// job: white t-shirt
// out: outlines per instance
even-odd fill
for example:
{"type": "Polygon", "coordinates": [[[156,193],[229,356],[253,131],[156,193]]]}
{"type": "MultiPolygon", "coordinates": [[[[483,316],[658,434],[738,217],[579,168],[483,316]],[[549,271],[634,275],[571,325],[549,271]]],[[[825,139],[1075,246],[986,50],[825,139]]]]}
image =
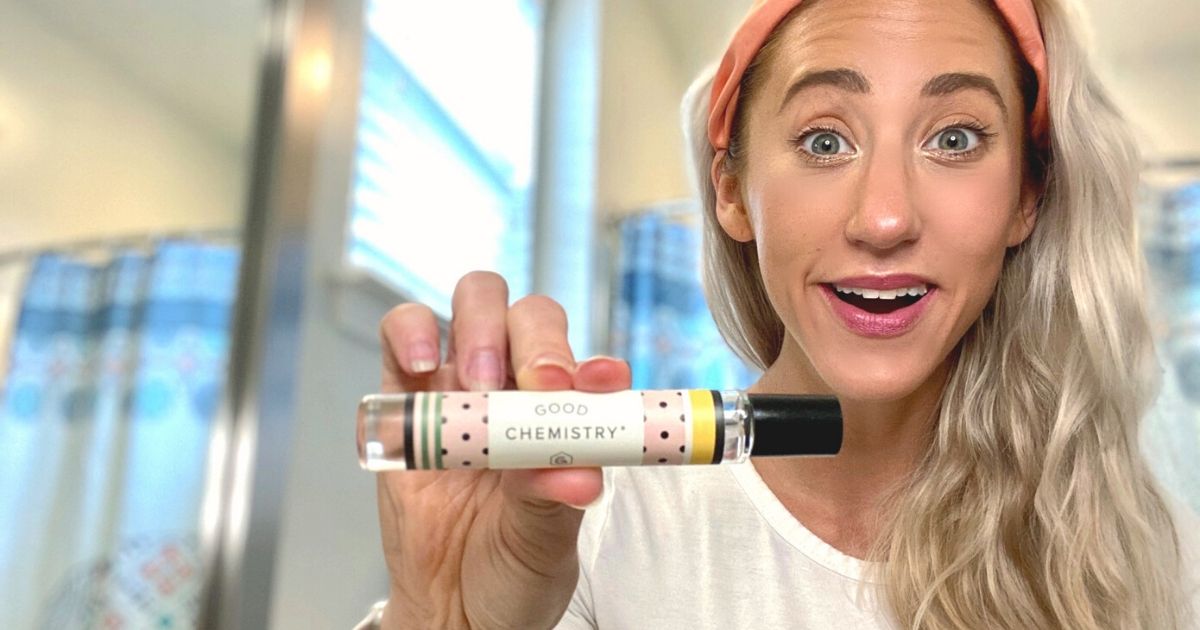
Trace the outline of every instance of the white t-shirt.
{"type": "MultiPolygon", "coordinates": [[[[750,464],[712,466],[609,468],[604,471],[605,493],[584,515],[579,542],[581,577],[573,598],[558,630],[668,628],[711,629],[762,628],[826,629],[831,628],[879,629],[894,628],[880,602],[878,586],[866,581],[870,564],[844,554],[817,538],[788,512],[750,464]]],[[[1188,512],[1177,519],[1191,580],[1190,599],[1200,598],[1195,567],[1200,566],[1200,528],[1194,514],[1188,512]]]]}

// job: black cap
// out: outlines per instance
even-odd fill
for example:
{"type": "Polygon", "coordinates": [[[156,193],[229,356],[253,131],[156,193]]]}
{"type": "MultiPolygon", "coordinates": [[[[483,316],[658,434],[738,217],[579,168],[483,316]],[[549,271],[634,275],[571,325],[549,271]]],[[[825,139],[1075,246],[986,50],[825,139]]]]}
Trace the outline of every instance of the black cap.
{"type": "Polygon", "coordinates": [[[841,448],[843,433],[843,421],[840,405],[834,396],[749,394],[748,398],[753,420],[753,441],[750,456],[835,455],[841,448]]]}

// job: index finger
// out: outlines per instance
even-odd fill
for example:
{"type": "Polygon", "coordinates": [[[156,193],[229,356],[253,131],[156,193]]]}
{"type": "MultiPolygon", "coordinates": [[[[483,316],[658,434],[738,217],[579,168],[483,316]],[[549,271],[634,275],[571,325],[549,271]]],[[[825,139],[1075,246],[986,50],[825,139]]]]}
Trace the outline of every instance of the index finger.
{"type": "Polygon", "coordinates": [[[439,346],[439,332],[435,314],[428,306],[417,303],[406,303],[394,307],[381,319],[379,328],[383,363],[382,391],[387,392],[408,390],[413,381],[428,377],[438,368],[440,355],[439,346]]]}

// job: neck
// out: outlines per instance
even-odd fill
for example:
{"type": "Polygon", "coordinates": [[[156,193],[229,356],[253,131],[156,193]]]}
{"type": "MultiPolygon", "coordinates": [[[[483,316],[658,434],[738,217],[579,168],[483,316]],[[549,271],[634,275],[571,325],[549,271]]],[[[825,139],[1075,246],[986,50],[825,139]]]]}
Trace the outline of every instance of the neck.
{"type": "MultiPolygon", "coordinates": [[[[829,458],[753,458],[754,466],[778,497],[807,526],[828,542],[852,555],[864,555],[874,537],[882,499],[910,475],[927,449],[939,399],[949,373],[948,363],[942,366],[915,391],[903,399],[884,401],[840,398],[844,424],[842,449],[837,456],[829,458]],[[828,524],[824,535],[818,530],[822,521],[828,524]]],[[[818,375],[799,347],[786,342],[779,358],[749,391],[759,393],[833,394],[832,390],[818,375]]]]}

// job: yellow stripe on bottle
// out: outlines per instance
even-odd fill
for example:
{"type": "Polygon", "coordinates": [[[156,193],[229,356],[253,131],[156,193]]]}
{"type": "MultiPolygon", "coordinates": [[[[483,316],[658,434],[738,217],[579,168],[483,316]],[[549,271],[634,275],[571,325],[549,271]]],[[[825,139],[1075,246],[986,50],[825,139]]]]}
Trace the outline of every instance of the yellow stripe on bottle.
{"type": "Polygon", "coordinates": [[[713,395],[709,390],[695,389],[687,391],[691,405],[693,434],[692,456],[689,464],[708,464],[712,463],[715,444],[716,422],[713,395]]]}

